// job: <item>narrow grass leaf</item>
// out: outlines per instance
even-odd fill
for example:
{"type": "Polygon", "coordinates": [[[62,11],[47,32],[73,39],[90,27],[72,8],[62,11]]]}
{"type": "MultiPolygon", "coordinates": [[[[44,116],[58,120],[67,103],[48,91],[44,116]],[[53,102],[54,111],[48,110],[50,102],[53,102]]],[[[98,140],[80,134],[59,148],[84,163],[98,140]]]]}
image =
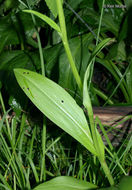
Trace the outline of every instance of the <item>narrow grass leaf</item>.
{"type": "Polygon", "coordinates": [[[113,105],[115,103],[110,99],[109,98],[106,94],[103,94],[105,93],[100,90],[94,87],[93,88],[93,89],[97,95],[101,97],[105,102],[106,100],[109,105],[113,105]]]}
{"type": "Polygon", "coordinates": [[[36,16],[40,18],[48,24],[54,29],[58,32],[61,33],[60,27],[51,19],[45,15],[42,14],[36,11],[32,10],[24,10],[24,12],[30,13],[35,15],[36,16]]]}
{"type": "Polygon", "coordinates": [[[18,82],[21,87],[26,94],[30,99],[38,108],[44,114],[57,125],[73,137],[89,150],[89,151],[95,155],[97,155],[95,150],[91,136],[91,135],[87,121],[83,111],[77,104],[75,101],[64,89],[54,82],[43,76],[34,72],[22,69],[15,69],[14,71],[18,82]]]}
{"type": "Polygon", "coordinates": [[[132,102],[132,61],[131,59],[128,71],[126,75],[126,80],[128,92],[130,99],[131,104],[132,102]]]}
{"type": "Polygon", "coordinates": [[[105,46],[114,41],[115,40],[111,38],[107,38],[103,40],[96,46],[96,47],[92,53],[90,63],[92,59],[96,57],[96,56],[105,46]]]}
{"type": "Polygon", "coordinates": [[[89,63],[84,76],[83,89],[83,104],[85,107],[87,109],[90,121],[91,127],[93,138],[95,145],[97,151],[98,149],[98,153],[100,157],[102,157],[103,160],[104,158],[104,147],[103,142],[101,138],[99,133],[98,132],[95,128],[93,117],[93,112],[90,98],[88,90],[88,86],[87,84],[90,77],[90,73],[92,68],[92,63],[96,56],[107,44],[111,42],[112,39],[110,38],[108,38],[104,40],[99,43],[96,47],[91,56],[89,60],[89,63]]]}
{"type": "Polygon", "coordinates": [[[117,73],[118,68],[115,66],[114,68],[113,65],[114,63],[112,61],[102,60],[98,58],[96,58],[97,63],[98,62],[106,68],[112,75],[117,82],[118,85],[120,83],[120,89],[121,89],[125,98],[127,102],[129,102],[129,98],[128,94],[126,90],[126,83],[123,77],[119,77],[119,72],[117,73]],[[121,84],[120,82],[121,80],[122,80],[121,84]]]}
{"type": "Polygon", "coordinates": [[[7,116],[11,109],[9,109],[3,116],[1,120],[0,121],[0,133],[2,128],[3,127],[4,121],[5,121],[7,116]]]}
{"type": "Polygon", "coordinates": [[[37,171],[32,159],[29,157],[28,158],[29,162],[33,171],[34,176],[37,184],[38,182],[39,184],[39,179],[37,171]]]}
{"type": "MultiPolygon", "coordinates": [[[[0,172],[0,180],[3,184],[0,183],[0,187],[6,188],[4,189],[8,190],[12,190],[12,189],[8,183],[5,177],[2,176],[0,172]]],[[[1,189],[2,188],[0,188],[0,189],[1,189]]]]}
{"type": "Polygon", "coordinates": [[[88,93],[87,82],[89,78],[90,75],[90,71],[92,66],[92,62],[95,58],[98,53],[111,41],[111,38],[108,38],[104,40],[99,43],[96,47],[91,56],[89,60],[89,63],[84,76],[83,89],[83,102],[84,106],[87,106],[90,100],[88,93]]]}
{"type": "Polygon", "coordinates": [[[83,104],[87,110],[89,117],[91,128],[92,133],[93,137],[94,145],[95,145],[98,156],[99,156],[103,161],[105,156],[104,151],[104,145],[100,135],[96,128],[94,121],[94,119],[92,107],[90,97],[88,91],[87,81],[90,75],[90,69],[92,61],[88,66],[88,67],[85,74],[83,86],[83,104]]]}
{"type": "Polygon", "coordinates": [[[112,143],[111,143],[109,138],[102,123],[101,122],[98,116],[97,115],[95,119],[96,121],[96,122],[99,126],[102,132],[109,147],[112,152],[113,148],[112,143]]]}

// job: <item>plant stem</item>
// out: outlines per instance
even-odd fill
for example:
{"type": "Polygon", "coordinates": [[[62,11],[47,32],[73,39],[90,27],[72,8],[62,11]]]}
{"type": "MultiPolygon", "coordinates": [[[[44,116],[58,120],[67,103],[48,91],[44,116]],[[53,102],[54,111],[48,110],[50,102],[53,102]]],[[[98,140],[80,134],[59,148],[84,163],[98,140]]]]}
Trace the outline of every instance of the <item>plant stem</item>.
{"type": "Polygon", "coordinates": [[[79,88],[81,91],[82,93],[82,83],[78,72],[74,61],[73,58],[69,45],[67,37],[67,33],[66,28],[65,19],[62,5],[62,1],[60,0],[56,0],[57,7],[58,11],[59,20],[61,31],[61,36],[64,47],[69,61],[73,74],[77,83],[79,88]]]}

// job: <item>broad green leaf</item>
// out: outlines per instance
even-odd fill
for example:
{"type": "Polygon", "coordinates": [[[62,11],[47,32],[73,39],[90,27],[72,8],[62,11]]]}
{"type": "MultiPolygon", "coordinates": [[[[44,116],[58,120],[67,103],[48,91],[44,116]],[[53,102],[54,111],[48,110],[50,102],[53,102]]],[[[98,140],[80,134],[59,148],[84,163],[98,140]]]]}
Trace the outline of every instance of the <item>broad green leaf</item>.
{"type": "Polygon", "coordinates": [[[124,177],[120,180],[120,181],[118,185],[109,187],[107,188],[102,188],[98,190],[131,190],[132,188],[132,177],[130,176],[126,176],[124,177]]]}
{"type": "MultiPolygon", "coordinates": [[[[45,0],[46,3],[50,10],[54,16],[56,18],[58,14],[56,2],[56,0],[45,0]]],[[[63,0],[61,0],[62,2],[63,4],[63,0]]]]}
{"type": "Polygon", "coordinates": [[[54,82],[43,76],[34,72],[22,69],[15,69],[14,71],[18,82],[21,87],[26,94],[30,99],[38,108],[43,113],[51,120],[57,125],[73,137],[89,150],[91,152],[96,155],[98,155],[97,154],[93,145],[93,141],[92,140],[90,131],[84,114],[82,110],[77,104],[73,98],[61,87],[54,82]]]}
{"type": "MultiPolygon", "coordinates": [[[[77,9],[84,0],[75,0],[77,1],[73,0],[69,0],[68,3],[74,10],[78,10],[77,9]]],[[[89,3],[90,5],[90,2],[89,3]]],[[[71,11],[72,11],[72,10],[71,9],[71,11]]]]}
{"type": "Polygon", "coordinates": [[[101,190],[120,190],[116,187],[113,186],[109,187],[98,189],[101,190]]]}
{"type": "Polygon", "coordinates": [[[6,45],[10,44],[15,45],[13,44],[18,44],[19,42],[18,36],[12,21],[10,15],[6,15],[8,16],[0,17],[0,53],[6,45]]]}
{"type": "MultiPolygon", "coordinates": [[[[28,42],[32,40],[33,43],[37,45],[37,44],[32,38],[34,31],[35,33],[34,27],[31,16],[28,13],[28,15],[23,12],[20,11],[19,13],[15,14],[9,14],[6,16],[4,16],[0,17],[0,53],[4,48],[5,46],[12,45],[20,44],[20,38],[24,40],[24,43],[26,39],[28,42]]],[[[44,25],[44,22],[38,18],[36,18],[36,27],[39,27],[44,25]]]]}
{"type": "Polygon", "coordinates": [[[42,14],[36,11],[30,10],[24,10],[24,12],[30,13],[35,15],[40,18],[48,24],[54,29],[58,32],[61,33],[60,27],[51,19],[45,15],[42,14]]]}
{"type": "Polygon", "coordinates": [[[14,8],[18,5],[18,1],[16,0],[6,0],[4,3],[5,9],[8,10],[12,8],[14,8]]]}
{"type": "Polygon", "coordinates": [[[87,190],[91,189],[89,190],[96,189],[97,187],[97,186],[88,182],[87,182],[73,178],[74,177],[60,176],[62,177],[57,177],[49,181],[39,185],[32,190],[45,190],[43,189],[50,190],[87,190]]]}
{"type": "Polygon", "coordinates": [[[20,105],[23,105],[24,107],[25,101],[28,98],[24,95],[23,97],[23,93],[19,87],[18,83],[17,83],[15,78],[14,76],[13,69],[16,68],[23,68],[30,69],[34,71],[35,69],[34,64],[38,69],[37,63],[38,65],[39,59],[38,54],[34,52],[33,51],[31,55],[27,50],[27,52],[18,50],[14,50],[10,51],[5,51],[1,54],[0,55],[0,80],[2,83],[4,87],[7,91],[9,95],[13,96],[16,100],[18,103],[19,101],[20,105]]]}
{"type": "Polygon", "coordinates": [[[131,190],[132,188],[132,176],[124,176],[120,181],[119,185],[118,183],[119,190],[131,190]]]}

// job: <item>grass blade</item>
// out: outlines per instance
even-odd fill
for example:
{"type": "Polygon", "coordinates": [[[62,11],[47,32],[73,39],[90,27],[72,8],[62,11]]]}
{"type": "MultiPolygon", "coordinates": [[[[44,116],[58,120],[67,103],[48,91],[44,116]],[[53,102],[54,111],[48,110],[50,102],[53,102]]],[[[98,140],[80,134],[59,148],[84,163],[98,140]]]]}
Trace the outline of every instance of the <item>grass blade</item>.
{"type": "Polygon", "coordinates": [[[45,15],[42,14],[36,11],[32,10],[24,10],[24,12],[30,13],[35,15],[36,16],[40,18],[48,24],[54,29],[58,32],[61,33],[60,27],[51,19],[45,15]]]}

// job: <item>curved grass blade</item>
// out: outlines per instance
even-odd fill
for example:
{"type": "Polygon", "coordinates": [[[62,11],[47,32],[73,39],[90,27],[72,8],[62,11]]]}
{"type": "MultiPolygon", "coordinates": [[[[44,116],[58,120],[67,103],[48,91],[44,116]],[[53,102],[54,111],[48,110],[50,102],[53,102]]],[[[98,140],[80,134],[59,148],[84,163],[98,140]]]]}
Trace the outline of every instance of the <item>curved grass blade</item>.
{"type": "Polygon", "coordinates": [[[60,27],[51,19],[45,15],[42,14],[36,11],[32,10],[25,10],[23,11],[29,13],[33,14],[38,17],[44,21],[48,24],[54,29],[58,32],[59,32],[60,35],[61,32],[60,27]]]}
{"type": "Polygon", "coordinates": [[[109,42],[113,39],[110,38],[108,38],[104,40],[97,45],[92,54],[90,58],[89,63],[84,76],[83,89],[83,105],[84,105],[88,112],[91,128],[93,138],[96,149],[97,153],[98,151],[98,155],[103,161],[105,156],[104,151],[104,145],[99,133],[98,132],[95,127],[93,113],[91,102],[88,90],[88,81],[90,77],[90,74],[92,66],[92,62],[95,58],[98,53],[107,45],[105,44],[111,43],[109,42]]]}
{"type": "Polygon", "coordinates": [[[42,113],[43,113],[51,120],[57,125],[73,137],[89,150],[89,151],[95,155],[97,155],[96,151],[94,147],[89,128],[84,114],[82,109],[79,107],[75,101],[64,89],[54,82],[43,76],[34,72],[29,71],[24,69],[16,69],[14,70],[16,78],[19,84],[23,90],[30,99],[42,113]]]}

